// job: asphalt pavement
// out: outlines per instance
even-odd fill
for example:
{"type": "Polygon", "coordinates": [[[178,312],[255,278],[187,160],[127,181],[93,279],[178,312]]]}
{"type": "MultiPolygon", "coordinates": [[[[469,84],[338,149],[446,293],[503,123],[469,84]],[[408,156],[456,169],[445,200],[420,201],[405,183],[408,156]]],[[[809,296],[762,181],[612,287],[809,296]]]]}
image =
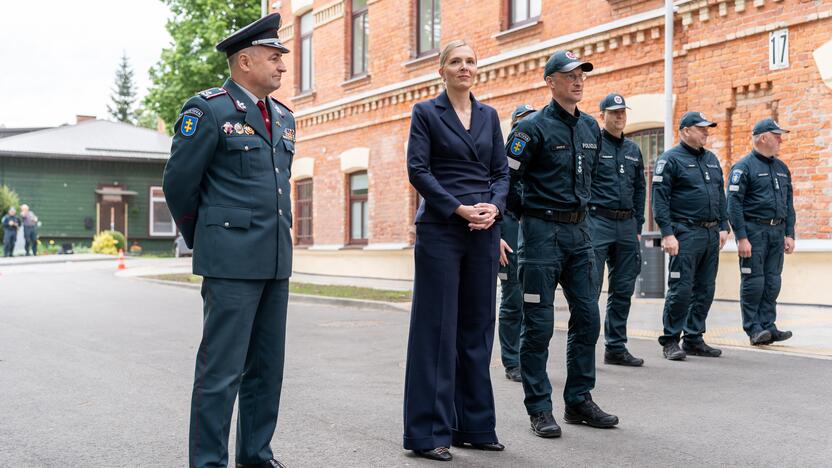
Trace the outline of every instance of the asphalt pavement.
{"type": "MultiPolygon", "coordinates": [[[[454,462],[445,464],[417,459],[401,448],[402,393],[408,322],[407,310],[378,310],[291,301],[289,313],[286,369],[280,419],[272,444],[278,457],[291,467],[394,467],[405,466],[512,467],[607,466],[828,466],[832,455],[828,422],[832,407],[832,359],[726,346],[723,357],[716,359],[690,357],[685,363],[664,361],[654,337],[631,339],[630,350],[647,361],[645,367],[636,369],[602,365],[603,346],[598,346],[598,380],[593,399],[622,420],[618,428],[607,430],[565,425],[562,439],[544,440],[530,434],[520,385],[504,379],[496,348],[491,370],[497,410],[497,433],[507,448],[502,454],[453,449],[454,462]]],[[[81,467],[178,467],[187,465],[187,428],[194,359],[202,322],[200,292],[116,275],[112,261],[13,266],[0,269],[0,446],[0,467],[76,466],[81,467]]],[[[553,385],[556,418],[561,422],[565,359],[565,331],[557,330],[551,346],[549,369],[553,385]]],[[[558,322],[565,322],[569,314],[558,307],[558,322]]],[[[141,261],[131,261],[128,270],[142,265],[141,261]]]]}

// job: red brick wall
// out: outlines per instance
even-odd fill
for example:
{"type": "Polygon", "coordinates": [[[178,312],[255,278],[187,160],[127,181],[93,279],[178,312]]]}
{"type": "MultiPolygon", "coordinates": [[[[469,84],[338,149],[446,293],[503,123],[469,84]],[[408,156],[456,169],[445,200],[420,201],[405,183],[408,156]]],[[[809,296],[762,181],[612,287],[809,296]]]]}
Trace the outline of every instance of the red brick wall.
{"type": "MultiPolygon", "coordinates": [[[[725,169],[750,150],[750,128],[757,119],[770,116],[792,131],[785,139],[781,156],[790,165],[795,179],[798,237],[828,239],[832,233],[831,213],[832,91],[822,83],[810,52],[830,39],[832,5],[796,0],[745,2],[741,12],[733,0],[721,5],[715,1],[701,11],[702,2],[683,4],[676,17],[674,37],[675,122],[687,110],[699,110],[720,123],[708,145],[719,155],[725,169]],[[787,70],[768,71],[768,33],[764,28],[787,25],[790,32],[790,66],[787,70]]],[[[339,154],[353,147],[370,147],[370,244],[412,242],[413,192],[407,181],[404,159],[411,105],[442,92],[437,81],[407,87],[320,112],[314,109],[335,101],[436,72],[439,63],[436,57],[413,63],[415,47],[415,0],[370,0],[369,78],[345,83],[350,70],[345,39],[351,29],[347,7],[344,16],[314,29],[315,96],[295,99],[293,60],[276,96],[294,108],[298,117],[298,157],[314,157],[314,238],[316,244],[343,244],[347,238],[346,175],[341,172],[339,154]]],[[[662,1],[616,0],[560,1],[554,9],[546,1],[540,23],[512,34],[496,37],[507,22],[505,2],[496,0],[442,2],[442,44],[453,38],[468,38],[481,60],[661,7],[662,1]]],[[[663,18],[658,18],[586,38],[577,38],[555,48],[569,47],[597,67],[587,81],[584,101],[579,107],[596,116],[598,100],[612,90],[628,95],[663,92],[663,18]]],[[[524,101],[540,107],[550,99],[542,79],[542,63],[552,48],[481,67],[475,95],[507,118],[515,106],[524,101]]],[[[289,0],[283,0],[284,24],[291,20],[289,0]]],[[[293,53],[300,51],[296,41],[286,42],[293,53]]],[[[317,11],[333,2],[315,1],[317,11]]]]}

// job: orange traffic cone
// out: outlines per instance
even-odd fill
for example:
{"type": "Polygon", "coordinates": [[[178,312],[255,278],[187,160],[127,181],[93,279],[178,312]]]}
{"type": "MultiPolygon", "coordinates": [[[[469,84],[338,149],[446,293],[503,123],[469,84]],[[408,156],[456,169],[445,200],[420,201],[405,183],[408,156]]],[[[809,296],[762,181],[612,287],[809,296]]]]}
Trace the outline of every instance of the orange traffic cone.
{"type": "Polygon", "coordinates": [[[118,260],[118,265],[117,270],[122,270],[126,269],[125,263],[124,260],[125,260],[124,253],[123,249],[119,249],[118,252],[119,253],[118,260]]]}

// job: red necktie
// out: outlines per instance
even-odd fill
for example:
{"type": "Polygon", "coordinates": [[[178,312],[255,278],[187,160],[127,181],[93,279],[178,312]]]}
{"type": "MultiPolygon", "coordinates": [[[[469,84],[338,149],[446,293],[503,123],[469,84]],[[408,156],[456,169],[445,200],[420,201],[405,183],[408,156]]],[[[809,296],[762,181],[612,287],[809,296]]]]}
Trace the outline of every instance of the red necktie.
{"type": "Polygon", "coordinates": [[[262,116],[264,120],[266,128],[270,137],[272,136],[271,122],[267,111],[264,102],[257,100],[257,106],[260,110],[262,116]]]}

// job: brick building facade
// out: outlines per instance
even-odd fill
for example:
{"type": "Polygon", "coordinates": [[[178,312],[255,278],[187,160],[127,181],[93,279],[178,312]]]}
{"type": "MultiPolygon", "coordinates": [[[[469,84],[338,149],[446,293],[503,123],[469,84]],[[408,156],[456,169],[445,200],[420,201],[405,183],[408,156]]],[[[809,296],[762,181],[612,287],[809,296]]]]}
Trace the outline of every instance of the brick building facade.
{"type": "MultiPolygon", "coordinates": [[[[408,279],[412,277],[413,216],[419,198],[407,181],[405,155],[411,107],[417,102],[434,96],[443,90],[437,73],[439,48],[451,39],[463,38],[473,45],[480,61],[474,95],[498,111],[507,130],[510,112],[519,102],[541,107],[550,100],[542,75],[544,62],[555,49],[568,49],[596,65],[585,84],[584,100],[578,107],[594,115],[600,98],[612,90],[625,94],[631,109],[626,132],[641,144],[649,166],[661,150],[663,135],[663,1],[651,0],[284,0],[270,4],[284,17],[280,37],[292,51],[287,60],[289,70],[275,96],[294,109],[297,120],[298,147],[293,168],[296,242],[295,270],[300,272],[408,279]]],[[[799,253],[788,259],[782,297],[783,301],[832,304],[832,293],[822,292],[823,266],[832,256],[832,3],[820,1],[792,0],[677,0],[674,27],[674,123],[687,110],[698,110],[719,123],[709,143],[726,170],[750,150],[750,128],[758,118],[773,117],[792,132],[786,139],[781,157],[790,165],[794,178],[799,253]]],[[[739,280],[735,254],[730,249],[723,254],[717,296],[736,299],[739,280]]]]}

